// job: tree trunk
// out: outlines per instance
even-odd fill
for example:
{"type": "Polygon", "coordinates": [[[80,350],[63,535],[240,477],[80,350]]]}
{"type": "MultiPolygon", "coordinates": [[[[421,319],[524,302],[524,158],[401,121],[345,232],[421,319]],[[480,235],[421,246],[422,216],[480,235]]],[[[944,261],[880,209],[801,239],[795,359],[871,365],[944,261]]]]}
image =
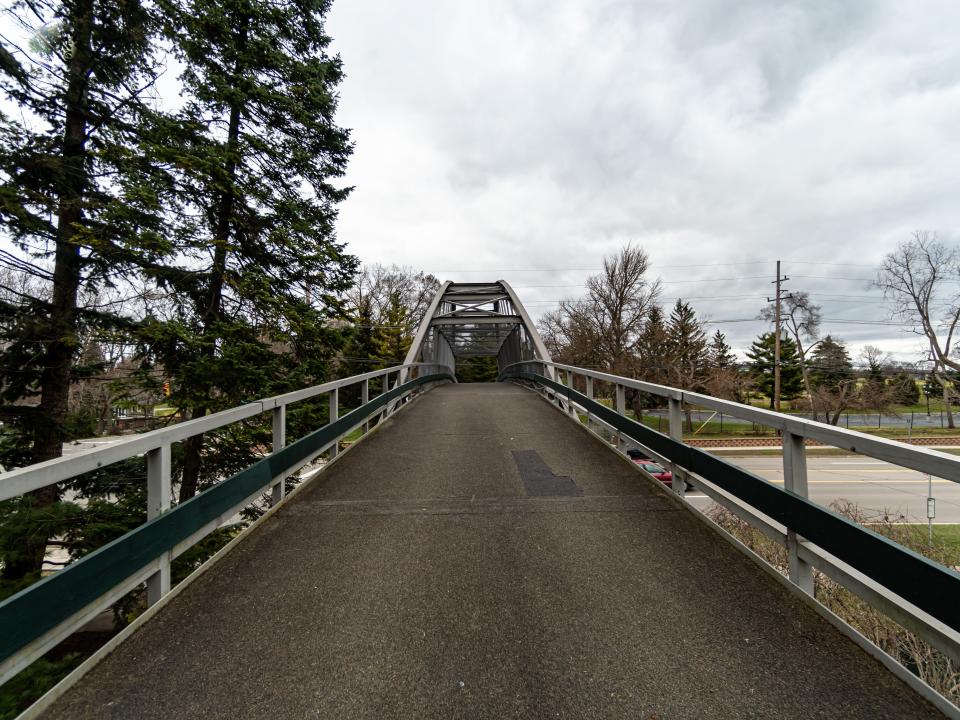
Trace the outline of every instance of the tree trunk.
{"type": "MultiPolygon", "coordinates": [[[[203,329],[202,334],[212,340],[203,352],[211,360],[214,356],[213,336],[216,332],[216,325],[222,318],[223,290],[227,266],[228,249],[235,203],[235,193],[232,185],[236,177],[237,157],[239,150],[241,111],[241,100],[234,100],[230,105],[230,113],[226,146],[226,161],[225,170],[231,184],[221,191],[218,199],[213,236],[214,254],[210,275],[210,283],[206,306],[202,311],[201,320],[203,329]]],[[[195,495],[199,485],[203,434],[189,438],[184,444],[184,458],[179,498],[181,503],[195,495]]],[[[243,16],[239,30],[238,49],[241,54],[245,46],[249,19],[243,16]]],[[[202,402],[191,411],[191,418],[202,417],[210,409],[202,402]]],[[[240,73],[239,59],[234,68],[233,79],[236,83],[240,73]]],[[[208,398],[212,388],[208,386],[200,389],[202,395],[208,398]]]]}
{"type": "MultiPolygon", "coordinates": [[[[73,54],[68,62],[62,154],[57,180],[57,231],[55,245],[52,295],[46,332],[39,409],[33,425],[32,462],[37,463],[60,457],[64,440],[64,425],[68,410],[68,397],[74,357],[79,345],[77,329],[77,300],[81,274],[80,248],[73,241],[78,225],[83,222],[83,202],[87,190],[89,169],[86,162],[87,88],[91,63],[90,39],[93,19],[93,0],[78,0],[68,21],[72,27],[73,54]]],[[[20,551],[4,558],[3,579],[11,580],[40,574],[49,538],[45,523],[39,525],[21,539],[20,551]]],[[[60,501],[60,490],[56,484],[26,494],[23,500],[35,510],[49,507],[60,501]]]]}
{"type": "MultiPolygon", "coordinates": [[[[196,495],[201,467],[201,456],[203,444],[203,433],[189,438],[184,443],[184,457],[181,483],[178,498],[180,504],[196,495]]],[[[205,415],[205,408],[197,408],[202,410],[205,415]]],[[[198,417],[203,415],[194,415],[198,417]]]]}
{"type": "Polygon", "coordinates": [[[947,427],[954,430],[955,426],[951,401],[951,394],[947,386],[945,377],[940,380],[943,390],[943,400],[947,416],[947,427]]]}

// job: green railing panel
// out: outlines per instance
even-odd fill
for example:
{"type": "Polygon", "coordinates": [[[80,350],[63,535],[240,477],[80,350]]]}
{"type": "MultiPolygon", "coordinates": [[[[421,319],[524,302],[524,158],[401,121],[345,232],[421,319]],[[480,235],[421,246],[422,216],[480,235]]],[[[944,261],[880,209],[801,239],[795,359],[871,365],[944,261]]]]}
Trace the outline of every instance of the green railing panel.
{"type": "Polygon", "coordinates": [[[502,377],[523,379],[551,388],[561,395],[585,408],[600,420],[683,468],[704,478],[847,563],[955,630],[960,630],[960,574],[867,529],[834,512],[711,454],[678,441],[619,414],[614,410],[560,383],[538,374],[526,372],[507,372],[502,377]]]}
{"type": "Polygon", "coordinates": [[[300,466],[308,458],[335,440],[366,417],[419,386],[429,383],[454,379],[448,374],[433,374],[412,380],[383,394],[330,423],[122,536],[0,603],[0,661],[5,660],[88,605],[217,518],[275,482],[275,478],[300,466]]]}

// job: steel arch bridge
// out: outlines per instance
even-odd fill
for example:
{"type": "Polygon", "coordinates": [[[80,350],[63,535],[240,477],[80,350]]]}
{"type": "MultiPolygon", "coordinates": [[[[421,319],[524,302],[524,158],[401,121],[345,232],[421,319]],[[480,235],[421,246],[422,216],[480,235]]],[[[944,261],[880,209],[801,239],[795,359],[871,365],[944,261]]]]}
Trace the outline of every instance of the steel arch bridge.
{"type": "Polygon", "coordinates": [[[500,373],[514,363],[536,360],[550,363],[551,357],[528,313],[509,284],[502,279],[493,282],[463,283],[444,282],[430,304],[404,361],[407,365],[419,362],[442,365],[455,374],[457,359],[496,356],[500,373]]]}

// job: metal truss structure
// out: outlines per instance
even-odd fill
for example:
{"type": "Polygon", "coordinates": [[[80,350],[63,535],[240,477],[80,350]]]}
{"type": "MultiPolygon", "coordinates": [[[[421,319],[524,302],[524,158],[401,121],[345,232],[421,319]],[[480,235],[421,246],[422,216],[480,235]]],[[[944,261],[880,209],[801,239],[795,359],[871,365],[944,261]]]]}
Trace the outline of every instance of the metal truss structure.
{"type": "Polygon", "coordinates": [[[503,280],[486,283],[455,283],[448,281],[443,284],[428,308],[404,362],[421,362],[413,358],[448,367],[455,373],[457,359],[497,356],[499,371],[514,363],[534,360],[551,361],[550,356],[531,319],[512,288],[503,280]]]}

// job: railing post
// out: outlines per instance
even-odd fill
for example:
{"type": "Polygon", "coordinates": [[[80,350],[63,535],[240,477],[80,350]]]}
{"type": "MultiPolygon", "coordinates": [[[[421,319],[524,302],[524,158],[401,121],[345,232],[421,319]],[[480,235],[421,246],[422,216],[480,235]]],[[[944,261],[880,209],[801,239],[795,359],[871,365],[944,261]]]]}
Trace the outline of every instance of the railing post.
{"type": "MultiPolygon", "coordinates": [[[[362,381],[361,392],[361,405],[366,405],[369,401],[369,379],[365,379],[362,381]]],[[[365,434],[369,432],[370,424],[368,419],[363,425],[363,433],[365,434]]]]}
{"type": "MultiPolygon", "coordinates": [[[[566,373],[567,385],[571,391],[574,389],[574,374],[572,370],[567,370],[566,373]]],[[[578,414],[571,400],[568,405],[568,410],[571,416],[578,419],[578,414]]]]}
{"type": "MultiPolygon", "coordinates": [[[[171,444],[165,444],[147,453],[147,520],[151,520],[170,509],[171,501],[171,444]]],[[[170,562],[171,558],[169,551],[160,556],[159,570],[147,579],[147,593],[148,605],[152,605],[159,601],[170,590],[171,584],[170,562]]]]}
{"type": "MultiPolygon", "coordinates": [[[[338,419],[338,396],[339,398],[338,388],[334,388],[329,393],[329,405],[328,422],[332,424],[334,422],[338,419]]],[[[330,450],[329,460],[332,460],[337,456],[339,448],[339,440],[335,440],[330,450]]]]}
{"type": "MultiPolygon", "coordinates": [[[[808,497],[807,470],[804,437],[784,430],[782,438],[782,447],[785,489],[803,497],[808,497]]],[[[793,530],[787,527],[787,548],[789,568],[789,579],[806,593],[814,596],[814,583],[812,567],[799,557],[799,547],[802,540],[793,530]]]]}
{"type": "MultiPolygon", "coordinates": [[[[623,385],[617,384],[615,387],[615,410],[619,415],[624,416],[625,414],[625,389],[623,385]]],[[[616,435],[616,444],[618,449],[622,447],[623,442],[621,433],[618,431],[616,435]]]]}
{"type": "MultiPolygon", "coordinates": [[[[590,399],[594,399],[593,379],[590,375],[586,375],[585,378],[586,383],[585,392],[586,396],[590,399]]],[[[591,415],[589,410],[587,410],[587,421],[586,425],[588,429],[591,429],[591,415]]]]}
{"type": "MultiPolygon", "coordinates": [[[[682,442],[683,436],[682,399],[671,397],[668,400],[668,428],[669,436],[673,439],[682,442]]],[[[685,498],[685,490],[686,484],[685,471],[679,467],[676,463],[671,463],[670,468],[672,475],[672,491],[681,498],[685,498]]]]}
{"type": "MultiPolygon", "coordinates": [[[[273,409],[272,416],[272,451],[276,452],[285,447],[286,443],[286,426],[285,428],[286,408],[285,404],[273,409]]],[[[272,497],[271,501],[273,505],[279,503],[285,496],[285,477],[281,477],[278,483],[272,487],[272,497]]]]}

